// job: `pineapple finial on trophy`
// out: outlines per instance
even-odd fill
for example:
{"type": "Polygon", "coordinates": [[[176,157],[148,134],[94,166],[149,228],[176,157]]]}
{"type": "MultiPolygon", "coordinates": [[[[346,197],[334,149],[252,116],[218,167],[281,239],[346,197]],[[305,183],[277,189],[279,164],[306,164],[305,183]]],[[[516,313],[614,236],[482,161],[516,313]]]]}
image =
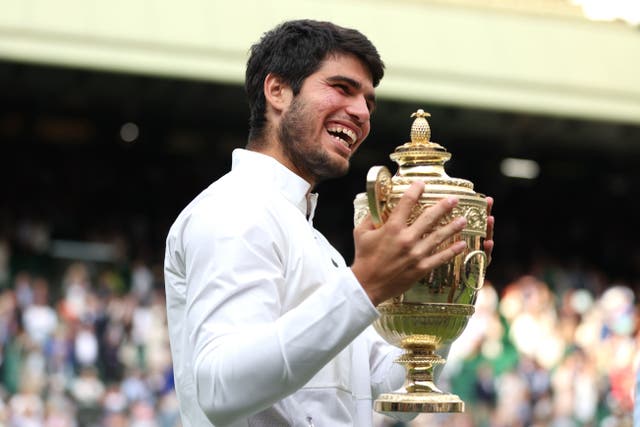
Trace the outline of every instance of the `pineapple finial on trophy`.
{"type": "Polygon", "coordinates": [[[427,112],[421,109],[419,109],[410,116],[415,118],[411,128],[411,143],[416,144],[426,144],[430,143],[431,131],[429,124],[426,118],[432,116],[427,112]]]}

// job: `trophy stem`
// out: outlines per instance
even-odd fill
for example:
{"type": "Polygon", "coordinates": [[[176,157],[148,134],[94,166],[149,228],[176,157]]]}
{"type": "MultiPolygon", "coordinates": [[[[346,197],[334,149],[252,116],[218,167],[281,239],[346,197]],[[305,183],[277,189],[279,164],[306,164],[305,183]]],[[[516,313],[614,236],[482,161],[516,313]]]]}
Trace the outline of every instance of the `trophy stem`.
{"type": "Polygon", "coordinates": [[[434,347],[430,346],[422,348],[407,348],[405,353],[395,362],[404,365],[407,372],[404,388],[408,393],[421,392],[428,392],[443,393],[434,383],[434,369],[436,365],[444,364],[446,360],[436,353],[434,347]]]}
{"type": "Polygon", "coordinates": [[[409,345],[402,345],[406,352],[395,362],[405,366],[407,373],[404,389],[393,393],[382,394],[374,403],[374,408],[377,412],[389,414],[395,412],[411,412],[415,413],[422,412],[464,412],[464,402],[456,395],[443,392],[434,383],[434,369],[436,365],[444,364],[446,360],[435,352],[435,345],[417,345],[413,343],[409,345]]]}

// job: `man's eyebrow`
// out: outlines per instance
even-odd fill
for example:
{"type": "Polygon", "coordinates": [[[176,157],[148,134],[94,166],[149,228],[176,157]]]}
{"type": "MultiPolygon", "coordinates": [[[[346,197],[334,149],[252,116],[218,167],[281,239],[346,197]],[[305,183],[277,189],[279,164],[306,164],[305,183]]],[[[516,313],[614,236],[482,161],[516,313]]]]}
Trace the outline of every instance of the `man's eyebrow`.
{"type": "Polygon", "coordinates": [[[326,79],[330,82],[343,82],[348,84],[354,88],[359,90],[362,86],[362,84],[354,79],[346,76],[338,75],[334,75],[336,76],[331,76],[326,79]]]}
{"type": "MultiPolygon", "coordinates": [[[[358,90],[362,88],[362,84],[358,81],[352,78],[346,76],[340,75],[333,76],[327,77],[327,81],[331,83],[343,82],[354,88],[358,90]]],[[[365,94],[365,98],[373,104],[375,105],[376,99],[374,92],[373,93],[365,94]]]]}

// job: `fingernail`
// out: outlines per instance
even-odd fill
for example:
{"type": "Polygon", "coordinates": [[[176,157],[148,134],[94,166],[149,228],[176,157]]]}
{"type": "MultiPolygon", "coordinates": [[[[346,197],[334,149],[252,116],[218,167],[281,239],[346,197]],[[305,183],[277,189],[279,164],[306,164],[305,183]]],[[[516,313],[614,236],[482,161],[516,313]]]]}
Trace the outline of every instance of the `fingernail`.
{"type": "Polygon", "coordinates": [[[458,202],[458,198],[452,197],[451,197],[447,199],[447,201],[448,205],[452,207],[456,205],[458,202]]]}
{"type": "Polygon", "coordinates": [[[462,227],[466,225],[467,221],[465,217],[458,217],[455,221],[456,225],[462,227]]]}
{"type": "Polygon", "coordinates": [[[459,241],[455,243],[455,249],[454,249],[456,252],[464,250],[466,247],[466,242],[464,241],[459,241]]]}

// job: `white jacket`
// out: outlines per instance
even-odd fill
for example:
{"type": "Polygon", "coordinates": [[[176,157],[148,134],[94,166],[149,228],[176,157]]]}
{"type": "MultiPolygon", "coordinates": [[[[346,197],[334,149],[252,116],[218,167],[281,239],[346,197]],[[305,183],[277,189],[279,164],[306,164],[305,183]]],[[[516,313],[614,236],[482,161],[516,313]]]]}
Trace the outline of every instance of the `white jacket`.
{"type": "Polygon", "coordinates": [[[392,363],[399,350],[385,343],[370,326],[379,314],[341,256],[312,225],[317,196],[309,193],[310,185],[271,157],[244,150],[234,150],[232,171],[206,189],[184,209],[171,228],[166,243],[165,274],[168,319],[177,393],[180,401],[182,420],[185,427],[224,426],[368,427],[372,424],[371,401],[376,394],[401,387],[405,369],[392,363]]]}

